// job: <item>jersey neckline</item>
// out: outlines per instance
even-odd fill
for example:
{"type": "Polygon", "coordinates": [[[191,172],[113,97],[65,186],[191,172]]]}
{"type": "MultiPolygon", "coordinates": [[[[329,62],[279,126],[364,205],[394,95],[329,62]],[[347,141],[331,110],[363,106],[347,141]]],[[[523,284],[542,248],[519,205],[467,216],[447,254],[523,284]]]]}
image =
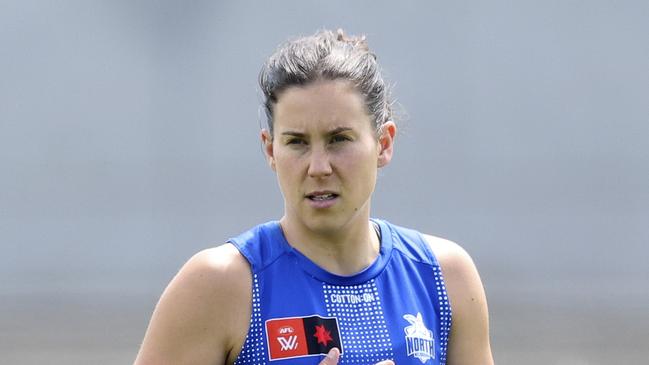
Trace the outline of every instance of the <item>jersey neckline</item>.
{"type": "Polygon", "coordinates": [[[379,219],[371,218],[371,221],[377,224],[380,230],[380,247],[378,255],[374,262],[360,272],[348,276],[335,274],[326,270],[319,266],[299,251],[290,245],[286,239],[280,225],[279,221],[272,222],[272,234],[275,238],[283,247],[286,252],[294,256],[299,266],[310,275],[319,280],[334,285],[356,285],[364,283],[374,278],[380,274],[388,263],[393,249],[392,235],[385,222],[379,219]]]}

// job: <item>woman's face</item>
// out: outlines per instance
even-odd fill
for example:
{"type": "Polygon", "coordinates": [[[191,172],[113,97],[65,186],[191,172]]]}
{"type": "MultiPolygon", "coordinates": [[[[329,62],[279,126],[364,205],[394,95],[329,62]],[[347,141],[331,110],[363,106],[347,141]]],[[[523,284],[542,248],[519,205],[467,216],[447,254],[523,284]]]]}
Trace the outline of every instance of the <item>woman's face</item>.
{"type": "Polygon", "coordinates": [[[322,80],[302,86],[290,87],[281,93],[274,109],[274,129],[272,137],[267,130],[261,133],[269,163],[276,173],[285,202],[285,218],[311,231],[322,233],[333,232],[351,223],[366,221],[369,217],[370,199],[375,186],[378,167],[385,166],[391,160],[395,125],[391,122],[384,125],[378,138],[370,116],[367,112],[362,96],[349,82],[342,80],[322,80]]]}

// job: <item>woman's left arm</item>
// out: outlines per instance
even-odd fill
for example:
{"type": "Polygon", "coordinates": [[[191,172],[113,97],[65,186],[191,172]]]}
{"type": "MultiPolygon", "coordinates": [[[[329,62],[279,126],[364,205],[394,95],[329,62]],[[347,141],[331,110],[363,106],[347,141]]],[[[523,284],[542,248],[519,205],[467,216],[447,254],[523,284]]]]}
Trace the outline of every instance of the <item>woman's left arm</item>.
{"type": "Polygon", "coordinates": [[[432,236],[425,235],[440,264],[446,285],[452,312],[451,329],[447,352],[447,365],[493,365],[494,361],[492,356],[489,338],[489,320],[486,296],[479,274],[473,261],[466,251],[453,242],[432,236]]]}

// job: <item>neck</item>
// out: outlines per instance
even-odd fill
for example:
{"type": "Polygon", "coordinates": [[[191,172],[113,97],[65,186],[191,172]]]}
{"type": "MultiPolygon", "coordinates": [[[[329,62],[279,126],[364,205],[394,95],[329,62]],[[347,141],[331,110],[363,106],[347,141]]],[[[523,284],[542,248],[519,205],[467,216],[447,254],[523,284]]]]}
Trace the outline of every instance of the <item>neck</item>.
{"type": "Polygon", "coordinates": [[[350,224],[333,232],[315,232],[302,225],[295,224],[285,216],[280,221],[283,232],[289,244],[325,270],[338,275],[351,275],[361,271],[373,263],[379,253],[380,243],[372,223],[367,218],[357,224],[350,224]]]}

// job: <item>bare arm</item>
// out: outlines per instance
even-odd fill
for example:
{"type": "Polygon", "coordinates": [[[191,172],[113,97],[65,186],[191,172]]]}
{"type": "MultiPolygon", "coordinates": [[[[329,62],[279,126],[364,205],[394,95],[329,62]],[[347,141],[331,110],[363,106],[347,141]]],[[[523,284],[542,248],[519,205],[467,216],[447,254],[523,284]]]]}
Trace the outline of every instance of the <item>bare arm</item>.
{"type": "Polygon", "coordinates": [[[220,364],[232,363],[245,339],[250,317],[251,287],[251,273],[247,262],[232,245],[228,244],[200,252],[189,260],[166,288],[155,309],[138,355],[134,365],[195,364],[220,364]]]}
{"type": "Polygon", "coordinates": [[[482,283],[477,270],[470,256],[458,245],[450,241],[431,236],[425,236],[439,260],[443,273],[452,310],[452,323],[447,354],[447,365],[494,365],[489,339],[489,323],[486,297],[482,283]]]}

